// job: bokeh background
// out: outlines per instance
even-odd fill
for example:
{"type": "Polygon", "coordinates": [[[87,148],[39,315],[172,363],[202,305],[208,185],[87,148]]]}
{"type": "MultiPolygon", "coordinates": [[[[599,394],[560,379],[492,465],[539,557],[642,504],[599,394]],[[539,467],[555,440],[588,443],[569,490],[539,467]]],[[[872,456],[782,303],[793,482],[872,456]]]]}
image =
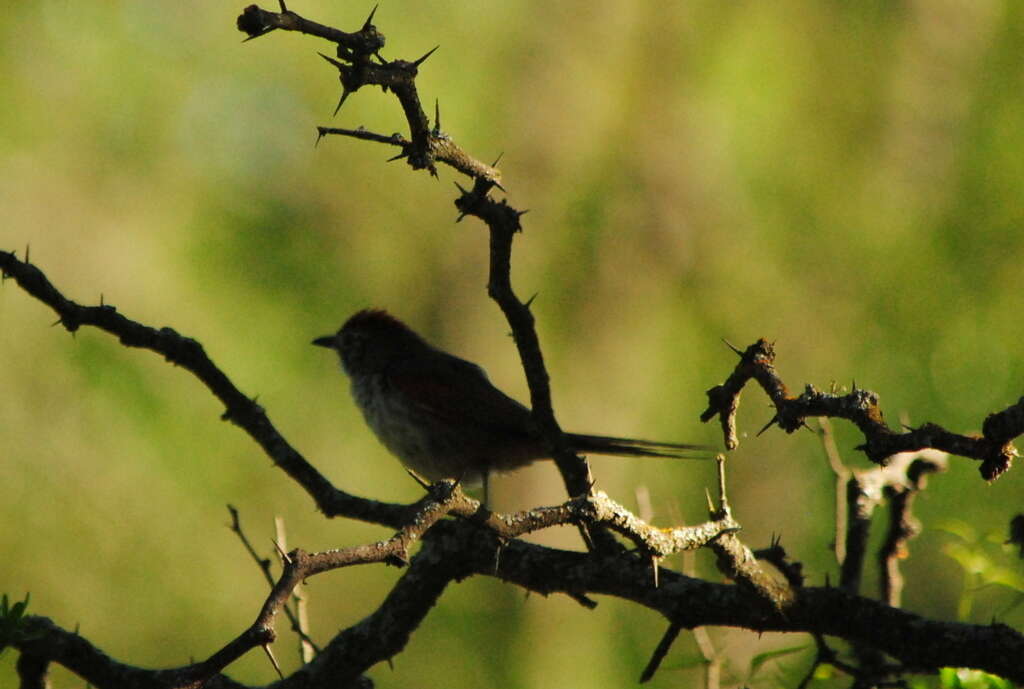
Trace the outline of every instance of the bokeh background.
{"type": "MultiPolygon", "coordinates": [[[[1023,394],[1024,5],[996,0],[697,2],[445,2],[384,4],[376,15],[388,58],[414,59],[440,43],[418,78],[424,103],[440,99],[444,130],[480,158],[501,160],[511,204],[531,210],[515,246],[513,280],[522,297],[533,295],[560,420],[567,429],[720,444],[717,427],[699,424],[706,389],[724,379],[736,361],[720,338],[742,347],[763,336],[777,343],[779,371],[791,387],[859,384],[879,393],[889,422],[931,420],[965,433],[1023,394]]],[[[404,132],[398,103],[377,89],[358,92],[332,121],[339,90],[335,71],[316,55],[323,42],[283,31],[243,45],[233,23],[242,3],[39,0],[12,4],[0,16],[0,209],[0,248],[30,255],[68,297],[92,305],[103,299],[131,318],[196,337],[240,389],[258,398],[283,434],[341,488],[378,499],[412,501],[420,491],[365,430],[331,355],[308,345],[362,306],[387,307],[437,343],[485,366],[499,387],[528,399],[516,352],[499,311],[486,297],[486,232],[473,219],[454,225],[455,172],[413,173],[382,146],[336,138],[313,145],[318,123],[404,132]]],[[[31,609],[83,634],[118,659],[146,666],[177,665],[208,655],[252,621],[267,587],[229,529],[225,503],[237,505],[251,537],[268,556],[274,515],[286,519],[290,547],[339,548],[387,536],[381,527],[320,519],[310,500],[237,429],[219,420],[220,406],[192,376],[92,328],[68,336],[45,308],[9,281],[0,290],[1,590],[16,598],[31,590],[31,609]]],[[[634,683],[666,625],[655,613],[605,598],[592,613],[561,597],[532,597],[492,579],[476,578],[451,587],[394,665],[370,671],[380,687],[619,687],[634,683]]],[[[1009,517],[1024,506],[1024,481],[1019,468],[987,486],[973,461],[956,457],[917,504],[924,531],[905,562],[905,607],[931,617],[1024,625],[1019,560],[1002,545],[1009,517]]],[[[833,480],[815,432],[755,434],[772,415],[765,397],[751,387],[741,405],[742,445],[729,460],[731,499],[747,543],[761,547],[777,534],[816,585],[838,576],[831,550],[833,480]]],[[[711,463],[594,459],[599,486],[630,506],[649,503],[658,524],[701,521],[711,463]]],[[[375,609],[400,572],[369,565],[317,577],[308,587],[314,636],[322,641],[375,609]]],[[[764,686],[793,681],[806,667],[808,655],[792,654],[749,675],[751,659],[770,649],[808,645],[808,638],[714,629],[711,636],[734,680],[764,686]]],[[[505,477],[495,488],[499,510],[551,504],[563,498],[554,467],[540,466],[505,477]]],[[[342,29],[356,30],[373,4],[306,1],[292,9],[342,29]]],[[[693,640],[681,637],[652,687],[697,683],[693,640]]],[[[257,684],[275,676],[256,651],[229,670],[236,678],[257,684]]],[[[836,422],[837,444],[849,465],[866,469],[853,428],[836,422]]],[[[545,544],[580,547],[570,529],[537,536],[545,544]]],[[[297,659],[282,622],[277,656],[292,669],[297,659]]],[[[0,657],[0,687],[14,683],[14,652],[0,657]]],[[[716,578],[709,555],[700,553],[696,572],[716,578]]],[[[54,673],[62,686],[81,686],[66,673],[54,673]]]]}

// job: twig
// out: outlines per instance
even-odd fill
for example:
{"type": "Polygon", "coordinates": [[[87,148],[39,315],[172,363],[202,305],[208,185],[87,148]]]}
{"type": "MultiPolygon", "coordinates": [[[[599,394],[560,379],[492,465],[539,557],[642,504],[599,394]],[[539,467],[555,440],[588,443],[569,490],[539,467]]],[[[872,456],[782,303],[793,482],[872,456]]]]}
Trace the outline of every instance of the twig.
{"type": "Polygon", "coordinates": [[[308,20],[291,11],[272,12],[251,4],[237,19],[238,28],[249,36],[249,40],[265,35],[276,29],[299,32],[336,43],[336,58],[320,53],[324,59],[337,69],[342,92],[335,110],[335,115],[350,95],[364,86],[378,86],[396,95],[410,129],[410,138],[400,140],[359,130],[318,127],[319,137],[329,134],[337,134],[399,146],[403,149],[401,155],[414,170],[424,169],[437,176],[435,161],[440,161],[477,180],[500,186],[501,172],[494,166],[485,164],[469,154],[440,129],[439,114],[432,130],[422,107],[415,81],[419,68],[438,48],[433,48],[415,60],[384,60],[379,53],[386,41],[373,24],[373,11],[359,31],[349,33],[308,20]]]}
{"type": "MultiPolygon", "coordinates": [[[[853,472],[847,484],[848,511],[850,516],[846,537],[846,557],[841,563],[840,586],[851,593],[859,593],[870,528],[871,517],[874,511],[884,498],[887,490],[901,492],[915,485],[922,489],[924,475],[945,469],[946,458],[942,453],[904,453],[893,457],[888,466],[853,472]]],[[[901,536],[899,528],[890,531],[888,548],[892,553],[884,556],[883,561],[896,556],[907,535],[901,536]]],[[[897,521],[905,518],[896,514],[897,521]]]]}
{"type": "Polygon", "coordinates": [[[678,636],[682,628],[679,624],[671,623],[656,648],[652,656],[640,677],[640,683],[645,683],[652,679],[665,656],[678,636]]]}
{"type": "Polygon", "coordinates": [[[846,540],[849,516],[846,495],[846,487],[850,477],[850,471],[842,461],[835,443],[830,419],[822,416],[819,420],[820,435],[825,453],[831,468],[836,477],[835,486],[835,530],[834,551],[836,562],[840,565],[846,558],[847,547],[846,540]]]}
{"type": "Polygon", "coordinates": [[[478,180],[472,190],[460,189],[462,193],[454,203],[461,214],[476,216],[487,225],[490,231],[490,258],[488,294],[499,305],[509,324],[521,359],[530,392],[532,417],[540,436],[547,441],[570,496],[589,494],[593,483],[588,464],[569,449],[553,411],[549,379],[531,311],[516,295],[511,284],[511,249],[514,235],[521,230],[520,219],[524,212],[513,208],[504,200],[496,201],[487,196],[493,185],[478,180]]]}
{"type": "MultiPolygon", "coordinates": [[[[735,533],[738,529],[725,531],[709,543],[711,549],[715,552],[719,569],[727,576],[736,580],[738,584],[756,592],[759,596],[776,610],[782,611],[794,601],[795,589],[787,582],[783,582],[771,576],[760,567],[754,554],[747,546],[743,544],[735,533]]],[[[725,481],[725,466],[724,455],[720,454],[717,459],[719,494],[719,505],[717,510],[712,512],[712,517],[725,520],[732,520],[726,494],[725,481]]]]}
{"type": "Polygon", "coordinates": [[[212,362],[199,342],[168,327],[157,329],[136,322],[120,314],[114,305],[83,306],[65,297],[35,265],[20,261],[12,252],[0,251],[0,272],[14,279],[21,288],[54,310],[59,318],[58,322],[71,333],[83,326],[92,326],[117,336],[122,345],[150,350],[163,356],[167,361],[192,373],[224,404],[226,409],[222,417],[244,430],[266,453],[275,463],[308,492],[327,516],[343,516],[395,527],[401,525],[405,507],[358,497],[337,489],[291,446],[272,424],[262,407],[238,390],[228,377],[212,362]]]}
{"type": "Polygon", "coordinates": [[[889,526],[885,540],[879,550],[878,556],[880,571],[880,595],[882,600],[894,607],[900,607],[903,585],[903,578],[900,572],[899,561],[907,556],[908,542],[920,533],[921,526],[912,513],[915,496],[926,487],[928,474],[945,471],[947,467],[947,457],[944,453],[932,451],[911,459],[905,475],[906,481],[902,483],[889,483],[884,491],[889,498],[889,526]]]}
{"type": "Polygon", "coordinates": [[[790,433],[805,426],[806,418],[821,416],[843,418],[853,422],[865,436],[865,443],[858,447],[873,462],[883,466],[892,455],[932,448],[960,456],[981,460],[980,473],[985,480],[992,481],[1009,469],[1018,452],[1011,441],[1024,432],[1024,397],[1006,409],[988,416],[983,423],[981,436],[966,436],[950,432],[935,424],[928,423],[900,434],[885,424],[876,393],[854,387],[848,395],[838,395],[821,392],[809,384],[798,397],[791,396],[774,368],[775,351],[773,345],[761,339],[742,353],[740,361],[725,382],[706,391],[710,405],[700,417],[705,422],[719,415],[725,436],[726,447],[731,450],[738,446],[735,418],[740,392],[748,380],[755,379],[773,402],[776,412],[765,428],[775,425],[790,433]]]}
{"type": "MultiPolygon", "coordinates": [[[[308,663],[320,650],[312,640],[309,634],[307,603],[307,596],[304,583],[299,583],[292,593],[295,609],[294,613],[288,605],[283,608],[299,640],[299,653],[304,663],[308,663]]],[[[274,520],[275,530],[275,540],[283,549],[287,550],[287,534],[284,519],[280,516],[275,516],[274,520]]]]}

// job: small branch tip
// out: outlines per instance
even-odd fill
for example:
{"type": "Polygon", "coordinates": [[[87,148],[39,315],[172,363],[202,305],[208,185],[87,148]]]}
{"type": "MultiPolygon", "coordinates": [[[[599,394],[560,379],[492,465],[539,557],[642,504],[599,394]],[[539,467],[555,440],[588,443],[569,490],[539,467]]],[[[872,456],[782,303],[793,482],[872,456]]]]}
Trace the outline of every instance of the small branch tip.
{"type": "Polygon", "coordinates": [[[346,65],[338,60],[323,53],[319,52],[318,53],[321,57],[340,70],[346,67],[346,65]]]}
{"type": "Polygon", "coordinates": [[[272,664],[274,668],[281,680],[284,680],[284,677],[281,668],[273,654],[269,644],[263,644],[262,647],[265,653],[272,664]]]}
{"type": "Polygon", "coordinates": [[[421,57],[412,63],[414,67],[418,67],[436,51],[441,45],[437,45],[421,57]]]}
{"type": "Polygon", "coordinates": [[[366,31],[373,27],[372,22],[376,12],[379,7],[379,3],[373,7],[363,26],[361,30],[366,31]]]}
{"type": "Polygon", "coordinates": [[[739,356],[743,356],[743,351],[739,349],[730,342],[724,338],[721,338],[722,342],[728,347],[736,354],[739,356]]]}
{"type": "Polygon", "coordinates": [[[335,117],[346,100],[351,92],[347,89],[343,89],[342,94],[336,107],[331,117],[335,117]]]}

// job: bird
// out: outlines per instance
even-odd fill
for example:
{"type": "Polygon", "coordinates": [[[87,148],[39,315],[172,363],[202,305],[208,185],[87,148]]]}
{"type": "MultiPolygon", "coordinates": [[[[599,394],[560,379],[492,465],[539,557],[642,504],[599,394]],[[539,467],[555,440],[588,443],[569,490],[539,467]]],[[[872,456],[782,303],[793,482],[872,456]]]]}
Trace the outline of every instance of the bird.
{"type": "MultiPolygon", "coordinates": [[[[337,351],[342,369],[350,379],[352,397],[376,437],[405,467],[429,483],[451,478],[467,485],[484,484],[485,505],[489,474],[510,471],[551,457],[542,438],[532,431],[530,409],[493,386],[482,367],[435,347],[401,321],[382,309],[364,309],[351,316],[335,334],[315,338],[311,344],[337,351]]],[[[565,433],[566,444],[575,452],[622,456],[700,458],[694,451],[708,451],[707,446],[577,433],[565,433]]]]}

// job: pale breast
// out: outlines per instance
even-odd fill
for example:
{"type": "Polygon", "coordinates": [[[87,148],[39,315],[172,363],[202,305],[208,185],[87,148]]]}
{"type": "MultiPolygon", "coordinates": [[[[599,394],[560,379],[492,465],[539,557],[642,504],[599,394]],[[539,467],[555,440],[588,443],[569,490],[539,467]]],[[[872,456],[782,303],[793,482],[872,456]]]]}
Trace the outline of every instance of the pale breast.
{"type": "Polygon", "coordinates": [[[391,389],[384,376],[368,376],[358,384],[353,380],[352,394],[368,425],[385,447],[407,467],[429,481],[435,481],[444,478],[458,478],[473,482],[479,480],[479,458],[468,454],[464,428],[461,432],[407,401],[404,396],[391,389]]]}

